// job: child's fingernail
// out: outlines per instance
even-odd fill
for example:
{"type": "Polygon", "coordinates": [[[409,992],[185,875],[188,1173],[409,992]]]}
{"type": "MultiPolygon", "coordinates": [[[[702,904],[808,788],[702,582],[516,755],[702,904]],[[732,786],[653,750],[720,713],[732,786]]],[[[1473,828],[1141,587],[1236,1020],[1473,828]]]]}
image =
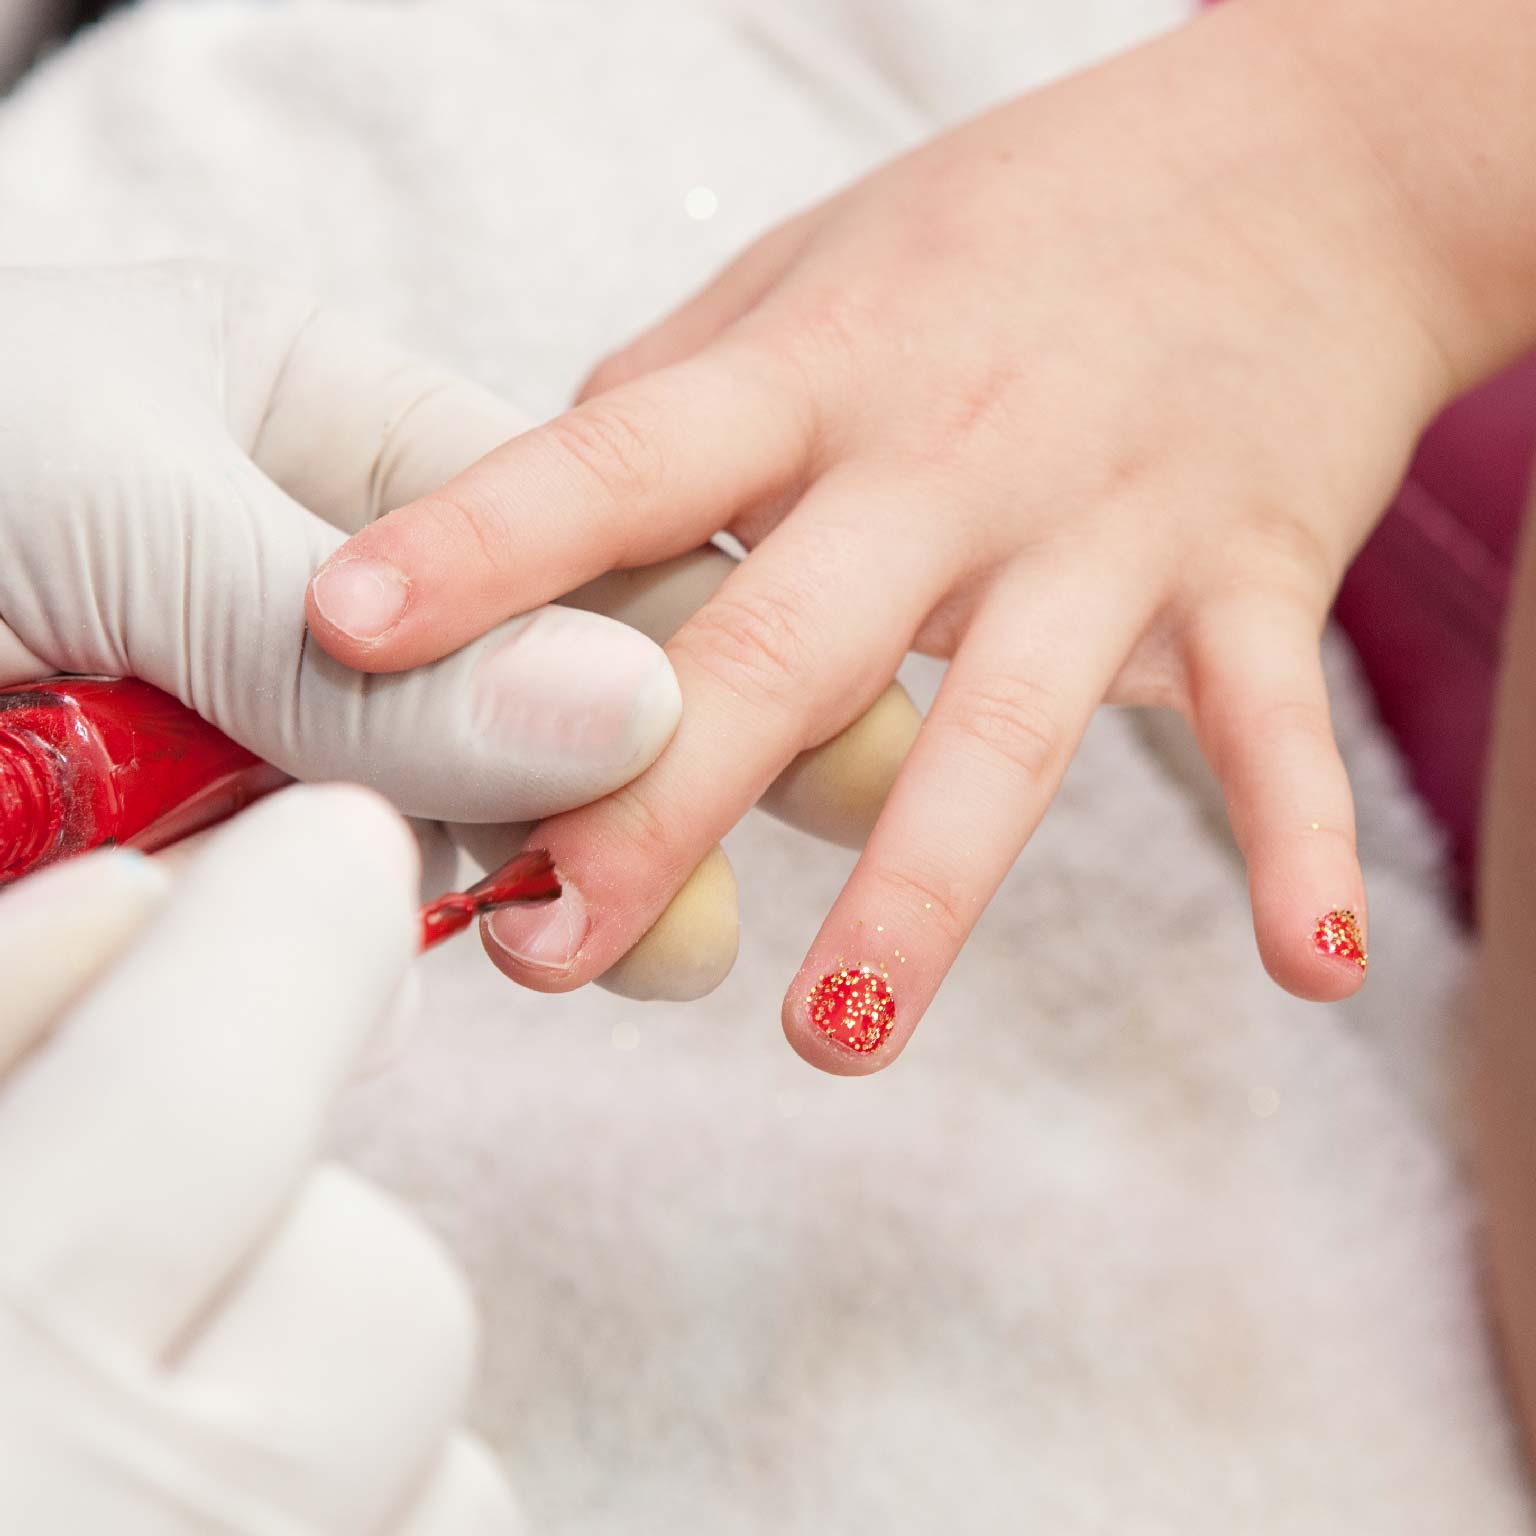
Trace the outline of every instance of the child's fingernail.
{"type": "Polygon", "coordinates": [[[567,970],[574,964],[591,926],[585,903],[578,889],[562,878],[562,895],[551,902],[507,907],[490,914],[486,921],[486,929],[495,944],[520,964],[553,970],[567,970]]]}
{"type": "Polygon", "coordinates": [[[315,606],[328,623],[347,636],[360,641],[375,641],[396,626],[405,610],[408,593],[408,580],[397,568],[386,562],[367,558],[341,559],[322,568],[311,583],[315,606]]]}
{"type": "Polygon", "coordinates": [[[870,966],[840,966],[822,977],[805,996],[807,1016],[814,1027],[829,1038],[856,1052],[865,1053],[875,1050],[884,1042],[893,1028],[896,1010],[894,995],[885,974],[870,966]]]}
{"type": "Polygon", "coordinates": [[[1368,960],[1362,931],[1356,913],[1352,909],[1336,908],[1326,913],[1319,921],[1313,935],[1314,944],[1319,953],[1355,964],[1363,971],[1367,968],[1368,960]]]}

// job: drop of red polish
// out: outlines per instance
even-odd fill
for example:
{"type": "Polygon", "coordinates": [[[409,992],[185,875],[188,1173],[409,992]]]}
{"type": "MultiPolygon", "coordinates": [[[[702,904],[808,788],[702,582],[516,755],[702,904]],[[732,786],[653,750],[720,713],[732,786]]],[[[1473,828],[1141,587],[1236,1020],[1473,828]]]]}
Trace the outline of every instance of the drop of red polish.
{"type": "Polygon", "coordinates": [[[885,1041],[893,1028],[896,1010],[894,996],[888,981],[879,971],[867,966],[840,966],[822,977],[806,996],[807,1015],[815,1028],[844,1047],[862,1053],[873,1051],[885,1041]]]}

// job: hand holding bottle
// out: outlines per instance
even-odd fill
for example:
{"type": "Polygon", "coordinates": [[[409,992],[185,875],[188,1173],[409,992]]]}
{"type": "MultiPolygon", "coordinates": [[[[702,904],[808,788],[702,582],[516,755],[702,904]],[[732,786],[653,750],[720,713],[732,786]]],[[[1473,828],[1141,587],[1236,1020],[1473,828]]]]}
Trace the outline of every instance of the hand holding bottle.
{"type": "Polygon", "coordinates": [[[296,293],[223,268],[168,266],[148,268],[8,271],[0,281],[0,687],[61,672],[139,677],[180,698],[237,741],[294,778],[366,780],[408,814],[447,820],[505,822],[587,802],[622,785],[657,755],[677,723],[678,689],[661,649],[631,628],[598,615],[548,607],[521,617],[434,667],[379,688],[306,643],[303,594],[314,568],[378,511],[477,451],[490,419],[504,431],[508,407],[482,390],[396,352],[296,293]]]}

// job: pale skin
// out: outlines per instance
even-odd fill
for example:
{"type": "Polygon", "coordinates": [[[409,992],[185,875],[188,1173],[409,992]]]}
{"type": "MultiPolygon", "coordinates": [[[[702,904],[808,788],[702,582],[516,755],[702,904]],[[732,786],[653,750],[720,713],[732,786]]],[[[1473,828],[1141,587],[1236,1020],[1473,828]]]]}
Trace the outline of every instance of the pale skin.
{"type": "Polygon", "coordinates": [[[1329,909],[1366,910],[1349,788],[1330,727],[1317,640],[1340,575],[1388,501],[1419,431],[1444,402],[1536,339],[1536,34],[1522,0],[1238,0],[1179,33],[954,130],[768,235],[693,301],[599,367],[576,407],[358,534],[316,577],[307,615],[319,643],[354,668],[396,672],[445,655],[495,624],[606,571],[666,559],[729,529],[750,555],[667,646],[684,694],[682,726],[656,764],[623,791],[535,827],[568,888],[560,916],[503,913],[485,925],[486,950],[519,983],[562,992],[600,975],[648,928],[699,861],[796,754],[838,733],[873,702],[911,647],[952,659],[945,683],[852,875],[787,992],[782,1017],[791,1044],[816,1066],[851,1075],[884,1067],[908,1040],[979,915],[1045,812],[1091,714],[1102,701],[1172,707],[1188,717],[1223,787],[1248,872],[1258,951],[1276,982],[1305,999],[1339,1000],[1362,984],[1361,968],[1317,951],[1311,933],[1329,909]],[[806,1014],[806,988],[840,961],[888,966],[898,1002],[894,1029],[879,1049],[859,1055],[817,1031],[806,1014]]]}

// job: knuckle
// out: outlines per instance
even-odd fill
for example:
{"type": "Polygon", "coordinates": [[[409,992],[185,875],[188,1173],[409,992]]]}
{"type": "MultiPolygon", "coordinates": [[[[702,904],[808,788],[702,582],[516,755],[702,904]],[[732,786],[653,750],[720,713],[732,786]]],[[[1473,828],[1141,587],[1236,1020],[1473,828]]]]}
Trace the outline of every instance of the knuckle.
{"type": "Polygon", "coordinates": [[[894,904],[919,916],[925,926],[935,929],[943,942],[951,948],[958,948],[964,941],[974,923],[976,904],[965,895],[959,882],[937,868],[917,864],[905,868],[887,867],[877,870],[876,878],[882,891],[894,904]]]}
{"type": "Polygon", "coordinates": [[[665,468],[654,430],[632,403],[624,403],[610,395],[601,395],[551,421],[542,431],[563,463],[589,486],[594,486],[605,499],[631,512],[638,501],[654,499],[654,491],[662,481],[665,468]]]}
{"type": "Polygon", "coordinates": [[[1330,823],[1324,823],[1306,828],[1306,836],[1313,841],[1320,838],[1334,845],[1345,860],[1354,860],[1357,856],[1357,838],[1353,828],[1330,823]]]}
{"type": "Polygon", "coordinates": [[[1257,738],[1271,741],[1300,740],[1313,747],[1332,751],[1334,744],[1333,728],[1328,710],[1321,702],[1308,699],[1283,698],[1266,702],[1256,710],[1254,725],[1257,738]]]}
{"type": "Polygon", "coordinates": [[[655,876],[681,872],[681,860],[677,854],[678,831],[663,811],[657,798],[645,783],[638,783],[612,797],[606,804],[617,818],[619,836],[625,846],[635,850],[638,856],[637,864],[655,876]]]}
{"type": "Polygon", "coordinates": [[[797,396],[810,401],[839,400],[861,375],[874,337],[882,336],[885,317],[879,304],[850,286],[819,286],[788,294],[771,306],[744,334],[754,338],[763,362],[780,370],[797,396]]]}
{"type": "Polygon", "coordinates": [[[1328,590],[1335,578],[1338,562],[1337,552],[1318,528],[1286,506],[1266,502],[1258,505],[1249,513],[1249,533],[1257,549],[1273,561],[1278,581],[1295,591],[1298,596],[1328,590]]]}
{"type": "MultiPolygon", "coordinates": [[[[428,542],[451,550],[470,549],[493,577],[510,577],[517,563],[517,551],[512,532],[513,519],[498,497],[486,489],[458,486],[443,489],[413,504],[409,511],[413,521],[425,525],[428,542]]],[[[389,514],[376,526],[387,526],[396,514],[389,514]]]]}
{"type": "Polygon", "coordinates": [[[969,745],[1032,781],[1045,777],[1059,762],[1064,741],[1060,705],[1048,687],[1027,678],[997,677],[985,683],[972,684],[961,690],[945,709],[947,723],[969,745]]]}
{"type": "Polygon", "coordinates": [[[756,705],[784,706],[809,667],[808,643],[796,600],[786,595],[763,590],[722,598],[706,605],[689,621],[673,646],[725,688],[756,705]]]}

